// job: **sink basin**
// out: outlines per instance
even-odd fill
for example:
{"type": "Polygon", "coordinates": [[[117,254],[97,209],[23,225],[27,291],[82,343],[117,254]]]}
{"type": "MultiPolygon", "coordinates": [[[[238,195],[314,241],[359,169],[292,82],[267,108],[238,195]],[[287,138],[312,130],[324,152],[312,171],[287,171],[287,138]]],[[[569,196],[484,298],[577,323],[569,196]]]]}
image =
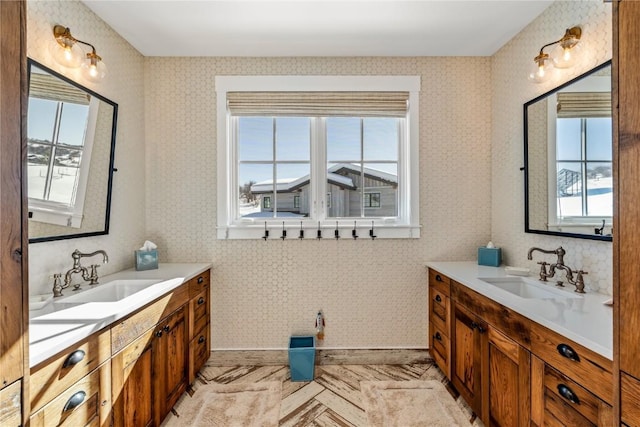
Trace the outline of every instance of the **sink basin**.
{"type": "Polygon", "coordinates": [[[480,280],[519,297],[526,299],[564,299],[581,298],[581,296],[565,291],[553,288],[551,285],[543,285],[533,280],[522,277],[498,277],[494,278],[479,278],[480,280]]]}
{"type": "Polygon", "coordinates": [[[94,302],[115,302],[124,299],[153,285],[159,282],[156,280],[144,280],[133,279],[129,280],[115,280],[104,284],[98,285],[95,288],[80,292],[54,301],[57,304],[76,304],[94,302]]]}

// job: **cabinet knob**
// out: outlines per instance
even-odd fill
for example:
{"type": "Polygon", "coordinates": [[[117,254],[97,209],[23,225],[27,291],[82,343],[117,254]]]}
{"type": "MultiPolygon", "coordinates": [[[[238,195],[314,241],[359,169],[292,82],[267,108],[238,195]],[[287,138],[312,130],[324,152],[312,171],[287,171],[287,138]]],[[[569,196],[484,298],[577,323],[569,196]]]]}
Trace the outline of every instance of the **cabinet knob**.
{"type": "Polygon", "coordinates": [[[199,278],[198,276],[197,282],[198,284],[202,284],[204,281],[204,279],[201,275],[199,278]]]}
{"type": "Polygon", "coordinates": [[[204,336],[200,336],[198,340],[198,343],[201,344],[205,342],[205,338],[204,336]]]}
{"type": "Polygon", "coordinates": [[[560,355],[571,360],[578,362],[580,362],[580,358],[577,352],[572,348],[568,345],[563,343],[563,344],[558,344],[557,349],[560,355]]]}
{"type": "Polygon", "coordinates": [[[169,332],[171,328],[169,325],[165,325],[163,328],[164,333],[165,332],[169,332]]]}
{"type": "Polygon", "coordinates": [[[79,349],[70,354],[65,360],[63,363],[63,368],[67,368],[76,364],[83,360],[85,353],[83,350],[79,349]]]}
{"type": "Polygon", "coordinates": [[[476,322],[472,322],[471,325],[471,329],[477,329],[480,333],[484,333],[486,330],[485,328],[476,322]]]}
{"type": "Polygon", "coordinates": [[[442,337],[440,333],[438,332],[436,332],[433,337],[435,337],[433,338],[439,341],[442,341],[442,337]]]}
{"type": "Polygon", "coordinates": [[[436,295],[434,299],[435,299],[435,301],[439,303],[442,302],[442,299],[440,295],[436,295]]]}
{"type": "Polygon", "coordinates": [[[441,282],[443,281],[441,276],[440,275],[436,275],[435,277],[436,281],[441,282]]]}
{"type": "Polygon", "coordinates": [[[71,396],[66,403],[63,408],[63,412],[67,411],[72,410],[81,404],[84,400],[87,394],[83,391],[78,391],[71,396]]]}
{"type": "Polygon", "coordinates": [[[198,305],[200,305],[204,304],[205,301],[204,297],[200,297],[197,302],[198,305]]]}
{"type": "Polygon", "coordinates": [[[580,401],[576,394],[567,386],[564,384],[558,384],[557,388],[560,395],[571,402],[575,404],[580,404],[580,401]]]}
{"type": "Polygon", "coordinates": [[[155,336],[159,338],[161,337],[163,333],[162,330],[158,330],[157,332],[156,330],[155,336]]]}

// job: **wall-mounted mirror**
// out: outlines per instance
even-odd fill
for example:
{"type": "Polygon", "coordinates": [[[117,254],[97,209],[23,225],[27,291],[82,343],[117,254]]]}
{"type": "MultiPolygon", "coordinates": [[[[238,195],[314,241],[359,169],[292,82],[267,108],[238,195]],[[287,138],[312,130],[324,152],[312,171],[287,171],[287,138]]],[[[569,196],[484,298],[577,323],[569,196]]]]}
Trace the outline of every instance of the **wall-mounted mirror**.
{"type": "Polygon", "coordinates": [[[108,233],[118,105],[29,58],[29,96],[27,126],[27,179],[28,183],[29,239],[30,243],[99,235],[108,233]]]}
{"type": "Polygon", "coordinates": [[[612,162],[611,77],[611,60],[566,83],[524,104],[525,222],[525,232],[608,241],[612,240],[613,191],[612,162]]]}

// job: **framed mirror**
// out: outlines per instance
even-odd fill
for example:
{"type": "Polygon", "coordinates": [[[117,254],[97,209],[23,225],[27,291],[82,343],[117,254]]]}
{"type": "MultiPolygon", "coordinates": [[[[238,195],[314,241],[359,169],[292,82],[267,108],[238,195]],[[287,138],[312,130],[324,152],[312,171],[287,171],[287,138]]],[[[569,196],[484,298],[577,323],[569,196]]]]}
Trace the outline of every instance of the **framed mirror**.
{"type": "Polygon", "coordinates": [[[611,60],[578,77],[524,104],[525,232],[608,241],[612,239],[613,193],[611,95],[611,60]]]}
{"type": "Polygon", "coordinates": [[[108,234],[109,222],[115,148],[118,107],[116,103],[28,58],[29,93],[27,119],[27,174],[29,230],[29,242],[33,243],[108,234]]]}
{"type": "Polygon", "coordinates": [[[611,113],[611,61],[607,61],[582,75],[524,104],[524,138],[525,232],[597,240],[611,241],[613,222],[612,130],[611,113]]]}

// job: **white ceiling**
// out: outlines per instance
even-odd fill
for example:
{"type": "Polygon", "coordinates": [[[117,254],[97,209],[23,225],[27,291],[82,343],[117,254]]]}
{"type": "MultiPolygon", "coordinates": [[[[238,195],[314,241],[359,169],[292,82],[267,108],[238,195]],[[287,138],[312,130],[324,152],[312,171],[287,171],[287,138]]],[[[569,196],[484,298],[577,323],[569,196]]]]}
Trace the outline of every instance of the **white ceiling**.
{"type": "Polygon", "coordinates": [[[491,56],[554,1],[546,0],[502,0],[498,1],[468,0],[296,0],[290,1],[252,0],[83,0],[83,2],[145,56],[491,56]]]}

